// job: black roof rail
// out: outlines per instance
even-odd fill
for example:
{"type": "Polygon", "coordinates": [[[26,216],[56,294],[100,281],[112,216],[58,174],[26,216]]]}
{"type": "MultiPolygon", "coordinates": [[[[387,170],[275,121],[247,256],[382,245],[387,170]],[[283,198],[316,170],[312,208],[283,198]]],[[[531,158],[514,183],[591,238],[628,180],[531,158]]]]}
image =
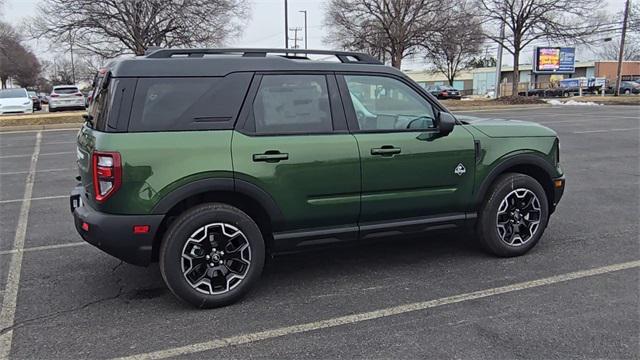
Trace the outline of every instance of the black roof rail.
{"type": "Polygon", "coordinates": [[[318,50],[298,49],[244,48],[208,48],[176,49],[170,48],[168,49],[160,49],[150,52],[145,56],[148,58],[170,58],[176,55],[180,56],[195,57],[202,57],[206,55],[240,54],[245,57],[265,57],[269,54],[282,54],[286,57],[291,58],[307,58],[307,54],[320,55],[329,55],[334,56],[344,63],[373,64],[382,64],[379,60],[370,55],[364,53],[343,51],[318,50]]]}

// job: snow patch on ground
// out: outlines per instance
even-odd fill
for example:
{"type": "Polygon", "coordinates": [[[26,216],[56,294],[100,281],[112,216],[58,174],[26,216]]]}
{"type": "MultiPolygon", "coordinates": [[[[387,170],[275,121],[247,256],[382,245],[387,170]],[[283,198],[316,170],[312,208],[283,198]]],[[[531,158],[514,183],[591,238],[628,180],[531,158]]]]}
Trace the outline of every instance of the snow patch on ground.
{"type": "Polygon", "coordinates": [[[572,100],[563,101],[555,99],[548,99],[550,100],[545,100],[548,104],[552,105],[556,105],[585,106],[600,106],[603,104],[600,104],[592,102],[584,102],[572,100]]]}

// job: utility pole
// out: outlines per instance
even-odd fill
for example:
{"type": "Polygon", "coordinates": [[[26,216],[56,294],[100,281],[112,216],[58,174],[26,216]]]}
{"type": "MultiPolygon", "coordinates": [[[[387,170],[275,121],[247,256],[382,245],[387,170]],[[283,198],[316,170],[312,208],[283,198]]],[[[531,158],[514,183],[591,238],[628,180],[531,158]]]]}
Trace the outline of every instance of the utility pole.
{"type": "Polygon", "coordinates": [[[300,27],[296,27],[294,28],[290,28],[289,31],[293,31],[294,32],[294,36],[293,38],[294,44],[293,48],[296,49],[300,48],[299,47],[298,44],[298,40],[302,40],[298,38],[298,32],[302,30],[300,27]]]}
{"type": "Polygon", "coordinates": [[[615,96],[620,96],[620,90],[622,78],[622,67],[624,52],[624,47],[626,34],[628,15],[629,9],[630,3],[629,5],[629,0],[626,0],[624,13],[623,20],[622,32],[621,36],[619,53],[617,69],[616,86],[615,96]]]}
{"type": "Polygon", "coordinates": [[[308,40],[307,42],[308,37],[307,28],[308,30],[307,21],[307,10],[302,10],[298,12],[304,13],[304,40],[305,46],[304,44],[305,49],[308,49],[308,40]]]}
{"type": "Polygon", "coordinates": [[[74,85],[76,84],[75,69],[73,51],[73,42],[74,40],[71,31],[69,32],[70,50],[71,61],[72,73],[72,80],[74,85]]]}
{"type": "Polygon", "coordinates": [[[496,99],[500,97],[501,70],[502,63],[503,49],[502,43],[503,43],[505,35],[505,23],[506,22],[502,21],[500,32],[500,41],[498,44],[496,64],[496,77],[494,94],[496,99]]]}
{"type": "Polygon", "coordinates": [[[288,27],[288,4],[287,0],[284,0],[284,10],[285,22],[284,26],[285,34],[285,48],[287,49],[289,46],[288,27]]]}

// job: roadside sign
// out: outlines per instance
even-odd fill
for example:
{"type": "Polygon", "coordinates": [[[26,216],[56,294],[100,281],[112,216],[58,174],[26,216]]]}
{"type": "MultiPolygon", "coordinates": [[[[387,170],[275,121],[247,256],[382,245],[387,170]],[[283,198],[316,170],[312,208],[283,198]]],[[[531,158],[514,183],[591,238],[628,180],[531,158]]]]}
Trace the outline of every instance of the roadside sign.
{"type": "Polygon", "coordinates": [[[571,74],[575,72],[575,48],[569,47],[536,47],[534,50],[534,72],[538,74],[571,74]]]}

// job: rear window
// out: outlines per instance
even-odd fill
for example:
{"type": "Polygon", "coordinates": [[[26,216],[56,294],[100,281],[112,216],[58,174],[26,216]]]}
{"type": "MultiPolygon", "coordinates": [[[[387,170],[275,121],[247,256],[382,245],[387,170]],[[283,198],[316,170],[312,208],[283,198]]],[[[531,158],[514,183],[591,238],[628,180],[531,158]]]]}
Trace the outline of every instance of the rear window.
{"type": "Polygon", "coordinates": [[[252,73],[235,73],[222,77],[192,78],[142,78],[138,80],[128,130],[132,132],[157,131],[178,131],[219,129],[232,128],[250,82],[252,73]]]}
{"type": "Polygon", "coordinates": [[[11,98],[20,98],[27,97],[27,92],[23,89],[2,89],[4,90],[0,90],[0,98],[6,98],[4,99],[11,98]]]}
{"type": "Polygon", "coordinates": [[[73,94],[78,92],[79,91],[77,87],[60,87],[62,88],[57,88],[53,89],[53,92],[59,94],[73,94]]]}

